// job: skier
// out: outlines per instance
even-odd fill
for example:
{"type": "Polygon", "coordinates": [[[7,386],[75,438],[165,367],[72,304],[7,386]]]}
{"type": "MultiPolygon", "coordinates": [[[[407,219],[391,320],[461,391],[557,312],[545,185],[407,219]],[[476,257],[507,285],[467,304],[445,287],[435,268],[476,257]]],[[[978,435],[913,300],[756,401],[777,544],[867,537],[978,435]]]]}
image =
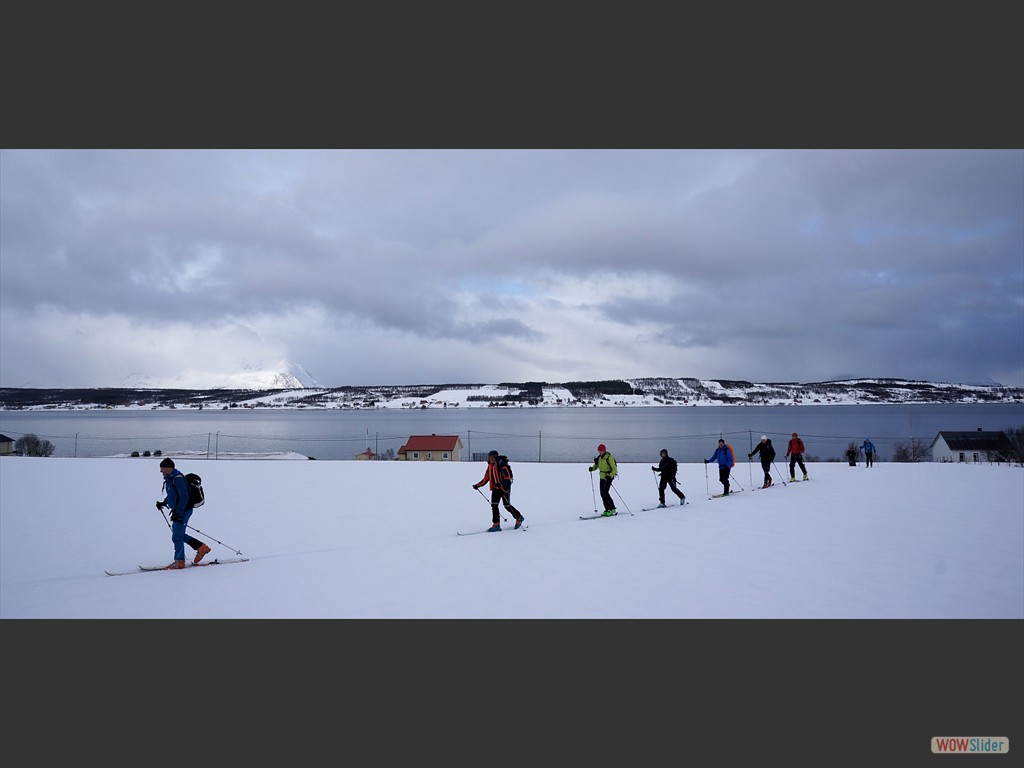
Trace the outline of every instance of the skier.
{"type": "Polygon", "coordinates": [[[731,468],[734,466],[734,450],[720,437],[717,449],[709,459],[705,459],[703,463],[707,464],[713,461],[717,461],[719,468],[719,479],[723,486],[724,490],[722,495],[730,495],[730,485],[729,480],[731,468]]]}
{"type": "Polygon", "coordinates": [[[520,530],[525,518],[511,503],[510,498],[512,482],[512,475],[507,456],[500,456],[496,450],[491,450],[488,454],[487,460],[488,464],[483,477],[479,482],[472,485],[473,489],[478,489],[485,484],[489,484],[491,495],[492,525],[486,532],[497,532],[501,531],[498,505],[499,501],[503,503],[504,507],[513,515],[516,521],[514,528],[520,530]]]}
{"type": "Polygon", "coordinates": [[[786,456],[789,460],[790,482],[796,482],[795,473],[795,466],[798,464],[803,472],[803,481],[809,479],[803,459],[803,455],[805,448],[803,441],[799,437],[797,433],[793,432],[791,438],[788,443],[786,456]]]}
{"type": "Polygon", "coordinates": [[[866,438],[860,447],[861,447],[865,454],[866,467],[873,467],[873,459],[875,451],[875,447],[871,441],[866,438]]]}
{"type": "Polygon", "coordinates": [[[752,452],[748,453],[748,459],[752,458],[755,454],[759,454],[761,464],[764,475],[764,483],[762,488],[767,488],[771,486],[773,482],[771,475],[771,465],[776,455],[776,452],[770,440],[766,435],[761,435],[759,443],[752,452]]]}
{"type": "Polygon", "coordinates": [[[653,472],[660,473],[659,494],[659,508],[666,508],[665,499],[665,493],[666,487],[671,488],[672,492],[680,499],[680,505],[685,504],[685,494],[680,491],[677,487],[676,478],[678,465],[675,459],[669,456],[667,449],[661,449],[660,454],[660,461],[658,467],[651,467],[653,472]]]}
{"type": "Polygon", "coordinates": [[[856,467],[857,448],[852,445],[846,450],[846,456],[850,467],[856,467]]]}
{"type": "Polygon", "coordinates": [[[603,516],[613,516],[618,514],[615,504],[610,494],[612,483],[617,475],[617,463],[612,454],[607,451],[606,446],[602,443],[597,446],[598,456],[594,458],[594,463],[589,469],[590,473],[596,470],[600,470],[600,479],[599,483],[600,493],[604,507],[603,516]]]}
{"type": "Polygon", "coordinates": [[[189,502],[190,496],[187,482],[183,473],[176,469],[173,461],[170,457],[162,459],[159,466],[164,478],[165,499],[156,503],[156,508],[162,512],[164,508],[171,508],[171,538],[174,545],[174,561],[165,568],[169,570],[182,569],[186,567],[184,552],[185,543],[197,552],[192,563],[197,564],[212,550],[208,545],[186,533],[186,525],[194,510],[189,502]]]}

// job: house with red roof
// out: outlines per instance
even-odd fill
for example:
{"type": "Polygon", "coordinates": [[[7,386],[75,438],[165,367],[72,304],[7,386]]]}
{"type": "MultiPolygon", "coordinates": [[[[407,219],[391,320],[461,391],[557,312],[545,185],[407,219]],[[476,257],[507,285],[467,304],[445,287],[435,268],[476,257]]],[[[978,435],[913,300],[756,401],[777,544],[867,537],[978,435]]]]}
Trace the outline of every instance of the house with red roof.
{"type": "Polygon", "coordinates": [[[461,461],[462,442],[458,435],[432,435],[412,435],[408,440],[399,450],[396,457],[397,460],[412,461],[461,461]]]}

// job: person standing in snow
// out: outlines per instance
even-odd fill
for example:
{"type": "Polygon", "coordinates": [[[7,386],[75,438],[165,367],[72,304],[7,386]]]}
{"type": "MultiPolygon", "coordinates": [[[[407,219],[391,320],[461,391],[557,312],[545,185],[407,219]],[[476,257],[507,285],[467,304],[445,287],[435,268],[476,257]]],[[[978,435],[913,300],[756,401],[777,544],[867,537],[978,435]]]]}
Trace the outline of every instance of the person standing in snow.
{"type": "Polygon", "coordinates": [[[860,447],[864,451],[865,457],[866,467],[873,467],[873,459],[875,452],[875,447],[871,441],[866,438],[860,447]]]}
{"type": "Polygon", "coordinates": [[[600,474],[599,488],[604,507],[603,516],[613,516],[618,513],[615,504],[610,494],[612,483],[617,475],[617,463],[613,455],[607,451],[606,446],[602,443],[597,446],[598,455],[594,460],[594,464],[588,468],[590,472],[598,470],[600,474]]]}
{"type": "Polygon", "coordinates": [[[669,456],[667,449],[661,449],[660,454],[660,461],[658,467],[651,467],[653,472],[660,473],[660,481],[658,490],[659,494],[659,507],[662,508],[666,507],[665,500],[665,493],[666,487],[671,488],[672,492],[680,499],[680,505],[685,504],[685,494],[680,491],[677,486],[676,479],[678,466],[676,460],[669,456]]]}
{"type": "Polygon", "coordinates": [[[488,452],[487,465],[484,476],[479,482],[472,485],[473,489],[478,489],[485,484],[489,485],[491,493],[492,526],[486,531],[491,532],[501,531],[498,505],[501,501],[504,506],[515,518],[515,529],[521,528],[525,518],[511,503],[510,498],[512,482],[512,475],[507,456],[501,456],[495,449],[488,452]]]}
{"type": "Polygon", "coordinates": [[[790,481],[795,483],[795,466],[799,465],[803,473],[803,480],[809,480],[803,458],[805,447],[803,441],[799,437],[797,433],[793,432],[791,438],[788,443],[786,456],[789,460],[790,481]]]}
{"type": "Polygon", "coordinates": [[[776,452],[770,440],[766,435],[761,435],[759,444],[748,455],[748,459],[752,458],[755,454],[759,454],[760,461],[764,475],[764,482],[761,488],[767,488],[771,486],[773,482],[771,475],[771,466],[776,456],[776,452]]]}
{"type": "Polygon", "coordinates": [[[719,438],[718,445],[716,450],[710,458],[704,460],[705,465],[711,462],[717,462],[719,469],[719,479],[723,486],[723,495],[730,495],[730,485],[729,481],[731,469],[734,465],[734,453],[732,448],[725,442],[723,438],[719,438]]]}
{"type": "Polygon", "coordinates": [[[171,536],[174,547],[174,562],[165,567],[169,570],[182,569],[186,567],[184,551],[185,544],[197,551],[192,562],[197,565],[211,549],[208,545],[186,533],[186,527],[194,509],[191,505],[188,484],[183,473],[176,469],[173,460],[168,457],[159,462],[160,471],[164,477],[163,487],[165,494],[165,499],[156,502],[156,508],[162,512],[166,507],[171,510],[170,518],[171,536]]]}

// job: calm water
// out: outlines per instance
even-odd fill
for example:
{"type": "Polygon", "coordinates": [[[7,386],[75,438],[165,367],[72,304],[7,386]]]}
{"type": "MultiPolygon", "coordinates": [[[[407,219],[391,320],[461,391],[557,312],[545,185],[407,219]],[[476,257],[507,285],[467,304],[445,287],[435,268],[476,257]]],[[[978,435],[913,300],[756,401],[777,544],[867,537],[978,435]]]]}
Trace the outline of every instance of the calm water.
{"type": "Polygon", "coordinates": [[[839,460],[850,443],[858,445],[868,436],[875,443],[882,461],[891,460],[895,444],[917,440],[927,448],[940,430],[999,430],[1024,427],[1024,404],[903,405],[592,408],[501,408],[401,410],[285,410],[33,411],[0,411],[0,432],[14,439],[31,432],[55,445],[54,457],[96,457],[160,450],[164,453],[199,453],[212,459],[227,453],[293,452],[324,460],[350,460],[367,448],[379,454],[398,449],[414,434],[459,434],[463,443],[463,461],[496,448],[514,461],[582,462],[592,460],[597,444],[603,442],[619,461],[657,463],[658,451],[664,447],[681,462],[698,462],[712,454],[720,433],[733,445],[741,461],[763,433],[772,439],[781,461],[789,435],[796,430],[804,440],[810,460],[839,460]]]}

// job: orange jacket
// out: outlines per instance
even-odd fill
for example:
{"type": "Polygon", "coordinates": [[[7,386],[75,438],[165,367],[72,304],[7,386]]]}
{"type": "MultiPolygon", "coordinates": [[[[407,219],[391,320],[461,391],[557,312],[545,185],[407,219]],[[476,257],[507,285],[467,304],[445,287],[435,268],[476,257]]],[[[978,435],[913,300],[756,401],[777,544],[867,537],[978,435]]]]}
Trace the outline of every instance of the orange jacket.
{"type": "Polygon", "coordinates": [[[499,464],[498,462],[490,463],[489,461],[483,477],[474,487],[478,488],[487,483],[489,484],[489,489],[493,491],[499,489],[508,492],[511,487],[511,478],[509,468],[503,463],[499,464]]]}
{"type": "Polygon", "coordinates": [[[805,447],[803,441],[798,437],[789,439],[786,456],[795,455],[802,455],[805,451],[805,447]]]}

